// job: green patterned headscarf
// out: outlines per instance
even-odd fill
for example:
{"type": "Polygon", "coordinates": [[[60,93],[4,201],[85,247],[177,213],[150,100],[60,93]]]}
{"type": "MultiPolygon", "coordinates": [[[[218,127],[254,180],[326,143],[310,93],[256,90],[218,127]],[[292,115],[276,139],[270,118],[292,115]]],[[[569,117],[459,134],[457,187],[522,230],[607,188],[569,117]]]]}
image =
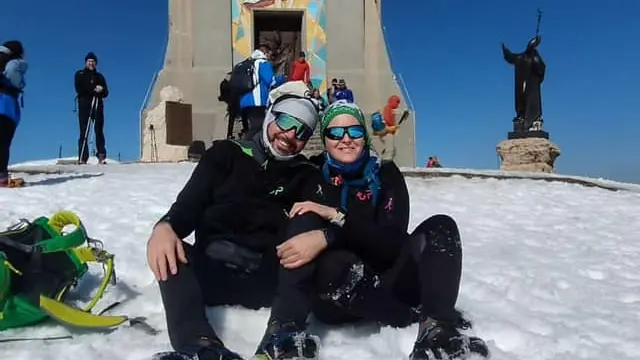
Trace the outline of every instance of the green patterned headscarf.
{"type": "Polygon", "coordinates": [[[365,116],[363,112],[356,104],[347,102],[343,100],[340,100],[333,103],[325,109],[320,122],[320,134],[322,142],[324,145],[325,136],[324,134],[325,130],[333,119],[337,116],[347,114],[352,116],[357,119],[358,123],[365,128],[365,144],[366,148],[371,148],[371,140],[368,128],[367,129],[365,116]]]}

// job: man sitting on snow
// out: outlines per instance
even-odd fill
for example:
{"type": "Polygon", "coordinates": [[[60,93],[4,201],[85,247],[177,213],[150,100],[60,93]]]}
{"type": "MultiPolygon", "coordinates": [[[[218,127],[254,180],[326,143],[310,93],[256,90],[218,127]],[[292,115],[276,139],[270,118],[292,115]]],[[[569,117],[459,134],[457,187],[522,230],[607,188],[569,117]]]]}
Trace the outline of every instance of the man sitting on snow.
{"type": "MultiPolygon", "coordinates": [[[[283,94],[280,90],[280,96],[274,100],[263,122],[263,129],[250,139],[240,141],[218,140],[204,154],[174,204],[155,226],[147,246],[148,264],[159,282],[171,344],[175,351],[155,354],[154,360],[242,360],[238,354],[226,348],[208,321],[205,312],[205,306],[238,305],[253,309],[270,306],[276,290],[279,261],[275,248],[285,238],[302,259],[314,257],[327,246],[318,249],[317,242],[308,242],[308,237],[321,235],[320,231],[307,231],[297,236],[279,233],[288,219],[288,212],[294,202],[322,198],[323,181],[318,171],[300,153],[313,133],[319,118],[316,103],[305,95],[283,94]],[[195,230],[195,242],[192,246],[182,240],[195,230]]],[[[318,229],[315,217],[301,216],[298,229],[318,229]]]]}

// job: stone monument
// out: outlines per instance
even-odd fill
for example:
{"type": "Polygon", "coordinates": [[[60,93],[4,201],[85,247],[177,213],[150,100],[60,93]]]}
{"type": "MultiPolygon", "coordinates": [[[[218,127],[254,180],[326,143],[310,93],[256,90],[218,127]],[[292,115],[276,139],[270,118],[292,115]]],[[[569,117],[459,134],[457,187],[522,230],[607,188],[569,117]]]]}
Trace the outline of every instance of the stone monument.
{"type": "MultiPolygon", "coordinates": [[[[155,76],[140,117],[140,157],[146,161],[178,161],[187,152],[186,148],[166,147],[165,136],[161,136],[158,125],[154,125],[156,137],[152,137],[149,129],[158,115],[149,116],[162,102],[161,91],[169,85],[182,91],[183,102],[192,106],[192,139],[203,142],[208,146],[212,141],[227,138],[226,103],[217,101],[220,83],[235,64],[250,56],[257,45],[265,41],[277,48],[280,55],[276,60],[276,70],[283,75],[288,72],[291,61],[303,50],[310,65],[310,82],[324,94],[333,79],[345,79],[367,117],[384,107],[391,95],[399,95],[402,104],[408,104],[400,82],[393,72],[383,31],[382,14],[383,2],[393,6],[393,2],[378,0],[163,0],[169,4],[168,41],[162,68],[155,76]]],[[[415,136],[415,116],[413,110],[396,135],[397,155],[394,160],[399,166],[416,167],[415,136]]],[[[384,144],[375,143],[379,152],[384,144]]]]}
{"type": "Polygon", "coordinates": [[[515,97],[515,116],[513,120],[513,131],[508,133],[508,139],[500,143],[496,149],[502,160],[501,170],[510,171],[545,172],[553,172],[555,160],[560,154],[559,147],[549,141],[549,133],[543,130],[542,104],[541,87],[545,76],[546,66],[537,48],[541,43],[542,39],[539,33],[539,27],[542,13],[538,10],[538,27],[535,35],[528,43],[524,51],[520,53],[512,53],[503,42],[502,49],[504,60],[514,67],[515,97]]]}

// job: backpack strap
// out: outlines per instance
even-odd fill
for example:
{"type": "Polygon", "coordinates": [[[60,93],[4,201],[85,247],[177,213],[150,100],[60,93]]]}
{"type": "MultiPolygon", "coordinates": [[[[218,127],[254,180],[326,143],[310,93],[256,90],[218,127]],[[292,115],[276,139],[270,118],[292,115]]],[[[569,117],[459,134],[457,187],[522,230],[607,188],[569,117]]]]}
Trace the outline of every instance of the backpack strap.
{"type": "MultiPolygon", "coordinates": [[[[55,231],[57,236],[50,240],[39,243],[45,245],[43,252],[62,251],[67,251],[72,260],[82,273],[84,273],[89,263],[98,263],[102,265],[104,269],[104,276],[94,296],[89,303],[84,307],[83,311],[89,313],[103,296],[110,281],[115,286],[114,256],[103,249],[103,245],[101,241],[89,238],[85,228],[78,216],[74,213],[70,211],[59,211],[52,216],[48,221],[48,225],[55,231]],[[74,225],[75,229],[66,235],[62,235],[63,229],[69,225],[74,225]],[[81,246],[86,243],[86,246],[81,246]]],[[[56,300],[61,301],[63,296],[71,286],[67,286],[59,295],[56,300]]],[[[61,310],[65,308],[56,305],[55,310],[61,310]]],[[[45,304],[53,304],[45,300],[45,304]]],[[[43,297],[41,297],[41,307],[43,297]]]]}

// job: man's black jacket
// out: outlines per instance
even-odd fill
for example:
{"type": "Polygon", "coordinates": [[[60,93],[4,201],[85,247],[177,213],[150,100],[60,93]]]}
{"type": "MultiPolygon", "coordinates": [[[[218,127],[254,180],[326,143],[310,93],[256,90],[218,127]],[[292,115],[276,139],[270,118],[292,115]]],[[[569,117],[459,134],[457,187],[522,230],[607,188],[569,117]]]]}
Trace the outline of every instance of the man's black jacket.
{"type": "MultiPolygon", "coordinates": [[[[279,233],[288,220],[288,211],[295,202],[308,200],[322,203],[324,182],[318,169],[303,156],[288,161],[264,160],[264,154],[260,154],[259,146],[227,140],[218,140],[203,155],[185,186],[168,212],[161,220],[169,223],[179,238],[183,239],[192,232],[196,231],[196,247],[202,248],[215,239],[230,240],[259,251],[271,249],[283,240],[279,238],[279,233]]],[[[318,224],[317,217],[306,217],[307,225],[302,225],[310,230],[321,228],[323,224],[318,224]]]]}
{"type": "Polygon", "coordinates": [[[100,108],[102,105],[102,99],[109,97],[109,91],[105,77],[101,73],[96,70],[90,70],[87,68],[76,71],[74,78],[74,85],[78,101],[79,107],[90,107],[93,96],[98,96],[100,108]],[[99,85],[103,87],[103,91],[100,93],[96,93],[95,88],[99,85]]]}

